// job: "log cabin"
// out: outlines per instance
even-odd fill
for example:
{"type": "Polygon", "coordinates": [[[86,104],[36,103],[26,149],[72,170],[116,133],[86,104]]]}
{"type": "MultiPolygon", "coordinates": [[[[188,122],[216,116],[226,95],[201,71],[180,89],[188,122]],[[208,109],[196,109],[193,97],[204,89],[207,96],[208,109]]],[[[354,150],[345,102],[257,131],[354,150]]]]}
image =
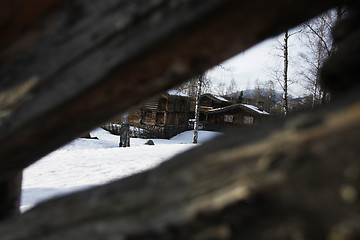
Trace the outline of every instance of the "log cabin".
{"type": "Polygon", "coordinates": [[[187,95],[175,90],[170,90],[157,97],[150,100],[142,105],[134,111],[130,112],[129,116],[130,126],[137,127],[148,130],[151,137],[169,138],[183,131],[188,129],[188,121],[192,113],[190,112],[191,98],[187,95]]]}
{"type": "MultiPolygon", "coordinates": [[[[206,93],[201,95],[200,100],[200,113],[199,117],[200,129],[205,129],[206,123],[206,113],[207,111],[232,105],[233,103],[223,97],[219,96],[210,93],[206,93]]],[[[191,107],[193,114],[192,113],[193,118],[189,120],[189,125],[192,129],[193,128],[195,119],[194,120],[195,112],[195,101],[193,101],[191,107]]]]}
{"type": "Polygon", "coordinates": [[[206,120],[205,127],[208,130],[218,130],[223,128],[243,126],[247,126],[256,125],[260,123],[264,119],[268,119],[270,115],[266,112],[252,105],[244,104],[235,104],[221,108],[216,108],[205,112],[206,116],[206,120]]]}
{"type": "MultiPolygon", "coordinates": [[[[129,120],[132,127],[131,134],[134,137],[169,138],[183,131],[193,129],[194,125],[195,100],[184,93],[174,90],[170,90],[162,94],[145,102],[139,107],[129,113],[129,120]]],[[[257,107],[249,104],[234,104],[225,98],[208,93],[201,95],[200,102],[200,115],[199,119],[200,129],[207,130],[214,130],[218,131],[230,127],[246,126],[257,125],[263,119],[268,119],[270,115],[257,107]]],[[[112,124],[108,124],[103,127],[115,134],[119,134],[119,127],[112,124]]],[[[121,120],[114,120],[115,123],[121,124],[121,120]]]]}

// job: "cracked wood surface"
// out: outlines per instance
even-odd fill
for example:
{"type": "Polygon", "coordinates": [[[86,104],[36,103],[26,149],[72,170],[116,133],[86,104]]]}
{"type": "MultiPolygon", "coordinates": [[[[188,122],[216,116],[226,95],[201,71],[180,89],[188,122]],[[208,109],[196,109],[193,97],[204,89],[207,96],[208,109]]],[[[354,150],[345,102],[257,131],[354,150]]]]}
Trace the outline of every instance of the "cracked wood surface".
{"type": "MultiPolygon", "coordinates": [[[[54,0],[34,14],[15,21],[1,19],[0,24],[8,23],[7,28],[0,29],[4,34],[11,24],[21,27],[12,36],[12,41],[7,40],[1,43],[3,48],[0,57],[0,178],[4,179],[27,166],[46,154],[94,127],[154,94],[172,87],[265,39],[316,15],[344,1],[327,0],[277,1],[258,0],[254,1],[216,0],[203,1],[197,0],[149,0],[124,1],[120,0],[74,1],[65,1],[63,5],[54,0]],[[52,8],[57,4],[62,5],[56,11],[52,8]],[[47,13],[45,9],[52,9],[47,13]]],[[[23,9],[34,9],[31,4],[36,1],[26,1],[23,9]]],[[[2,9],[3,12],[14,6],[7,2],[2,9]]],[[[12,14],[14,20],[22,14],[12,14]]]]}

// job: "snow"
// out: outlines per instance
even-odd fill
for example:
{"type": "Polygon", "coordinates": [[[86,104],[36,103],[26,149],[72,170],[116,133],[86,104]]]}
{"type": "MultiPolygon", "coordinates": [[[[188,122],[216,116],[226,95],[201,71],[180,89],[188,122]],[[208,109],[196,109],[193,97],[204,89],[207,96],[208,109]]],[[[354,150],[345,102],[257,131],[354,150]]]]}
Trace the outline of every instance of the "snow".
{"type": "Polygon", "coordinates": [[[221,101],[228,102],[230,101],[220,96],[214,95],[215,98],[221,101]]]}
{"type": "Polygon", "coordinates": [[[265,111],[260,110],[260,109],[255,106],[247,104],[232,104],[234,105],[226,106],[224,107],[211,109],[206,112],[210,113],[217,112],[224,110],[229,109],[236,107],[240,106],[239,105],[243,106],[260,114],[264,115],[268,115],[270,114],[265,111]]]}
{"type": "MultiPolygon", "coordinates": [[[[96,129],[90,133],[92,137],[97,137],[100,139],[77,139],[63,147],[46,156],[34,164],[24,170],[22,191],[21,210],[26,211],[38,203],[47,199],[59,196],[109,182],[118,179],[149,169],[153,168],[175,155],[197,145],[192,144],[193,131],[188,131],[180,134],[174,137],[170,140],[160,139],[152,139],[156,145],[150,146],[144,144],[149,139],[142,139],[130,138],[131,147],[127,148],[118,148],[119,136],[113,135],[102,129],[96,129]]],[[[220,133],[207,131],[199,131],[199,138],[198,140],[200,144],[218,135],[220,133]]]]}
{"type": "Polygon", "coordinates": [[[261,114],[269,115],[270,114],[265,111],[260,110],[260,109],[255,106],[247,104],[242,104],[242,105],[255,111],[261,114]]]}
{"type": "Polygon", "coordinates": [[[176,90],[168,90],[167,92],[169,95],[176,96],[188,97],[190,96],[186,94],[176,90]]]}

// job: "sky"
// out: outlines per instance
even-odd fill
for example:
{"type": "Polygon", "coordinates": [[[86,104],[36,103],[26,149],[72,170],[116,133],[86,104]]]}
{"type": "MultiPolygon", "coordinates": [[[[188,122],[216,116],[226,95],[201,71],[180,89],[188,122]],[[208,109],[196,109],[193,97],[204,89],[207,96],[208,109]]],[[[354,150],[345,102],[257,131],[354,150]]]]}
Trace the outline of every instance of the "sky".
{"type": "Polygon", "coordinates": [[[242,89],[250,88],[254,87],[257,79],[262,80],[268,79],[266,71],[266,67],[271,59],[272,59],[271,54],[272,45],[274,44],[274,40],[270,39],[247,50],[246,51],[235,56],[222,63],[221,62],[221,67],[216,67],[210,71],[209,70],[208,77],[215,83],[230,83],[231,79],[234,79],[239,87],[242,89]]]}
{"type": "MultiPolygon", "coordinates": [[[[257,81],[261,84],[261,83],[269,80],[273,80],[270,73],[270,67],[283,67],[282,59],[277,55],[282,54],[282,50],[276,49],[277,41],[282,41],[283,34],[278,35],[280,36],[268,39],[237,55],[229,59],[221,64],[221,67],[216,67],[208,71],[207,75],[211,80],[213,85],[219,84],[221,83],[230,84],[232,78],[236,83],[239,89],[240,90],[255,88],[257,81]]],[[[301,50],[301,43],[298,36],[297,38],[294,34],[289,40],[289,76],[295,76],[298,69],[299,53],[301,50]]],[[[290,95],[297,96],[305,94],[305,90],[298,84],[293,84],[290,88],[290,95]]],[[[275,89],[281,92],[281,88],[275,80],[275,89]]],[[[297,31],[295,29],[291,31],[297,31]]]]}

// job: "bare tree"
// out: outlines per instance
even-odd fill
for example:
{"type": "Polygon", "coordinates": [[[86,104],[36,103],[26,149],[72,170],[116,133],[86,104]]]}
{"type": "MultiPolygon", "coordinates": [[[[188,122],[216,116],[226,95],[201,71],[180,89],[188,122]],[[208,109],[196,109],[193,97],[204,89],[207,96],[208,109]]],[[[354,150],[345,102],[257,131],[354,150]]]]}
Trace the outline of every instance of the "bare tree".
{"type": "Polygon", "coordinates": [[[270,80],[267,81],[262,83],[257,80],[256,83],[254,91],[251,97],[255,100],[255,105],[259,108],[268,112],[270,112],[274,107],[276,103],[276,95],[274,87],[274,82],[270,80]]]}
{"type": "Polygon", "coordinates": [[[203,84],[204,74],[200,75],[198,78],[197,84],[198,83],[197,87],[197,91],[195,109],[195,115],[194,128],[193,143],[196,144],[197,144],[198,140],[199,119],[200,115],[200,105],[201,89],[203,84]]]}
{"type": "Polygon", "coordinates": [[[197,88],[197,78],[192,78],[192,79],[175,88],[177,90],[186,94],[191,97],[195,97],[196,96],[197,88]]]}
{"type": "Polygon", "coordinates": [[[284,60],[283,80],[283,97],[282,95],[283,107],[284,115],[286,116],[288,113],[288,67],[289,63],[288,56],[288,40],[290,36],[289,35],[288,30],[286,30],[284,36],[283,54],[284,60]]]}
{"type": "Polygon", "coordinates": [[[239,90],[237,85],[234,79],[233,78],[228,86],[227,86],[225,94],[228,95],[238,91],[239,90]]]}
{"type": "Polygon", "coordinates": [[[312,106],[315,106],[319,104],[324,103],[328,95],[321,87],[319,83],[319,76],[320,70],[325,60],[331,56],[336,49],[334,42],[331,35],[335,23],[342,18],[346,11],[345,9],[338,8],[335,10],[331,10],[312,20],[303,24],[303,28],[301,36],[301,39],[305,47],[303,51],[299,54],[302,61],[302,68],[300,74],[303,78],[302,86],[312,94],[312,106]]]}
{"type": "Polygon", "coordinates": [[[239,91],[239,89],[234,79],[232,79],[229,85],[224,82],[222,82],[216,85],[214,88],[215,93],[220,96],[227,96],[235,92],[239,91]]]}
{"type": "Polygon", "coordinates": [[[302,30],[300,30],[290,33],[287,29],[284,33],[283,41],[281,41],[277,40],[277,45],[274,47],[278,50],[282,50],[282,54],[277,56],[283,59],[283,62],[282,69],[278,68],[270,68],[269,72],[272,79],[274,80],[278,83],[282,90],[282,109],[284,116],[288,115],[289,108],[288,101],[289,89],[289,85],[293,83],[293,81],[289,79],[289,38],[294,35],[299,33],[302,30]]]}
{"type": "MultiPolygon", "coordinates": [[[[198,86],[198,77],[195,77],[181,85],[175,88],[175,89],[188,95],[188,96],[196,98],[198,86]]],[[[210,79],[204,74],[202,80],[202,86],[203,92],[205,92],[210,91],[210,90],[212,87],[212,83],[210,79]]]]}
{"type": "Polygon", "coordinates": [[[226,86],[225,82],[222,82],[218,84],[214,87],[215,94],[219,95],[220,96],[225,96],[226,94],[226,86]]]}

